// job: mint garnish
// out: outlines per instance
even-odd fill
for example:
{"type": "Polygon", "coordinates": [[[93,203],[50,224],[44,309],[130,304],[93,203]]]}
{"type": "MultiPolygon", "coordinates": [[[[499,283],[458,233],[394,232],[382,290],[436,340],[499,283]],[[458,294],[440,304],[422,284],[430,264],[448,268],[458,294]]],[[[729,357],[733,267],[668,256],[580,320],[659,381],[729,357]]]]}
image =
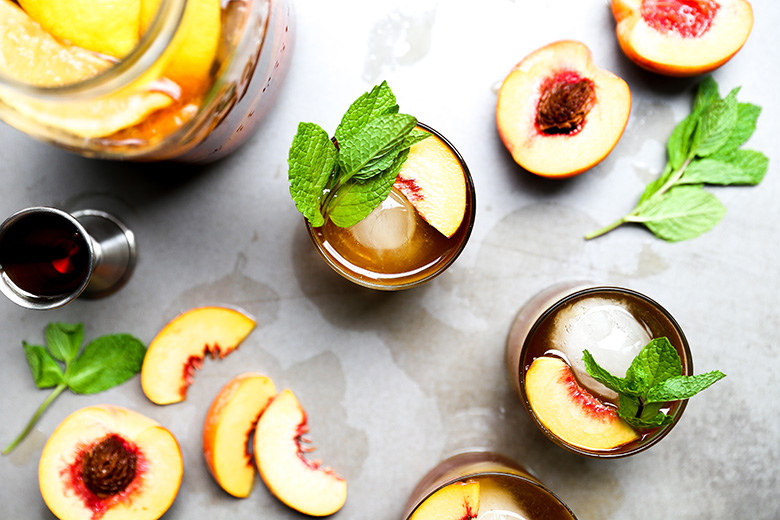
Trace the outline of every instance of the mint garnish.
{"type": "Polygon", "coordinates": [[[383,82],[353,102],[343,117],[334,134],[336,143],[332,142],[325,130],[313,123],[300,123],[288,154],[288,174],[291,196],[297,208],[314,227],[322,226],[328,218],[339,227],[348,227],[362,220],[387,198],[412,145],[428,137],[428,133],[415,129],[417,121],[413,116],[398,113],[399,108],[395,97],[387,83],[383,82]]]}
{"type": "Polygon", "coordinates": [[[47,347],[31,345],[23,341],[24,352],[34,380],[38,388],[55,388],[36,411],[20,435],[2,451],[3,456],[9,454],[29,433],[41,415],[54,399],[67,389],[79,394],[94,394],[124,383],[141,370],[146,348],[142,342],[128,334],[118,334],[101,336],[87,344],[82,351],[83,324],[50,323],[46,328],[45,333],[47,347]]]}
{"type": "Polygon", "coordinates": [[[628,222],[643,224],[658,237],[671,242],[686,240],[700,235],[714,227],[725,214],[726,209],[716,197],[704,189],[703,185],[758,185],[768,170],[768,157],[757,151],[739,149],[754,132],[761,109],[756,105],[738,102],[736,98],[739,88],[733,89],[725,98],[721,98],[716,81],[709,76],[700,84],[693,102],[692,112],[675,127],[667,143],[668,162],[661,177],[648,184],[637,205],[630,213],[606,227],[586,235],[586,239],[596,238],[628,222]]]}
{"type": "Polygon", "coordinates": [[[619,394],[618,403],[618,415],[632,427],[643,429],[648,429],[666,425],[672,423],[672,418],[660,410],[669,402],[689,398],[726,376],[718,370],[703,374],[688,376],[682,374],[682,363],[678,353],[665,336],[651,340],[636,356],[627,370],[625,378],[615,376],[599,366],[587,349],[583,351],[583,359],[587,373],[596,380],[619,394]]]}

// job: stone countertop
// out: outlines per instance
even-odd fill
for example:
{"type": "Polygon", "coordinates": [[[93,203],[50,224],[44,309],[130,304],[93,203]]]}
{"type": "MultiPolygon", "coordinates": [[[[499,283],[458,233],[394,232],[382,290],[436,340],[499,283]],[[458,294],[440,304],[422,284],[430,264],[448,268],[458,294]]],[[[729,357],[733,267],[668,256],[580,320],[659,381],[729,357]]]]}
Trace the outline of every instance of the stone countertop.
{"type": "Polygon", "coordinates": [[[243,501],[225,495],[208,474],[201,453],[201,426],[211,399],[228,379],[248,369],[265,373],[281,388],[292,388],[307,412],[318,457],[349,480],[349,499],[336,518],[397,520],[416,481],[448,453],[467,446],[491,447],[526,464],[584,520],[640,518],[722,518],[775,519],[780,508],[780,401],[771,397],[778,389],[780,254],[779,170],[780,3],[754,0],[755,25],[744,49],[713,74],[724,92],[741,85],[739,99],[763,106],[757,130],[748,145],[770,156],[770,171],[760,186],[712,188],[729,211],[719,225],[699,238],[674,244],[661,241],[642,228],[626,226],[594,241],[582,236],[631,210],[647,182],[657,176],[665,163],[665,142],[676,123],[687,114],[698,78],[672,79],[643,72],[624,57],[614,35],[614,21],[604,0],[366,2],[297,0],[297,43],[290,73],[279,101],[250,142],[226,160],[206,166],[120,164],[84,159],[35,141],[0,124],[0,216],[34,205],[113,207],[136,233],[141,257],[128,286],[104,300],[79,300],[59,310],[33,313],[0,298],[3,397],[0,401],[0,439],[4,446],[18,433],[47,393],[34,388],[20,342],[42,343],[44,326],[50,321],[85,322],[87,339],[122,330],[148,342],[175,314],[198,305],[223,303],[240,306],[258,318],[258,326],[237,352],[222,360],[207,360],[183,403],[159,408],[144,398],[138,378],[97,396],[62,395],[43,416],[26,442],[0,462],[0,498],[6,518],[52,518],[37,489],[37,461],[44,442],[65,415],[84,406],[105,402],[126,406],[157,419],[177,436],[184,454],[185,474],[180,493],[165,518],[302,518],[271,496],[258,478],[251,496],[243,501]],[[287,192],[286,152],[299,120],[313,121],[332,130],[353,98],[386,78],[404,110],[438,129],[457,146],[470,167],[478,195],[476,225],[464,253],[448,271],[423,287],[392,295],[354,287],[331,271],[316,254],[287,192]],[[637,289],[664,305],[682,325],[691,345],[697,373],[720,368],[728,377],[691,401],[681,422],[667,438],[647,452],[621,460],[590,460],[565,452],[543,437],[531,422],[507,380],[503,363],[505,338],[515,312],[532,295],[551,284],[571,279],[590,279],[637,289]],[[598,65],[626,79],[632,91],[631,117],[623,137],[607,159],[587,173],[568,180],[546,180],[517,167],[497,137],[494,115],[497,86],[512,66],[532,50],[557,39],[577,39],[589,46],[598,65]]]}

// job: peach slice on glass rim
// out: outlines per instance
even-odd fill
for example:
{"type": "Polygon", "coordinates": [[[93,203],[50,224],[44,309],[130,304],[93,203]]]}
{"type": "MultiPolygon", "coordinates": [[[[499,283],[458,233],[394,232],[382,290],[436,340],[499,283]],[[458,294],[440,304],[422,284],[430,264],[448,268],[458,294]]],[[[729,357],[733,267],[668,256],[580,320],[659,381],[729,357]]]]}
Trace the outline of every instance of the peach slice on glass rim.
{"type": "Polygon", "coordinates": [[[311,446],[303,445],[306,441],[303,437],[308,431],[307,418],[296,397],[290,390],[286,389],[279,393],[259,418],[255,432],[254,441],[254,454],[257,466],[263,480],[271,493],[288,506],[302,513],[312,516],[325,516],[335,513],[344,505],[347,495],[347,485],[345,480],[337,475],[331,469],[321,467],[319,462],[306,460],[304,454],[313,450],[311,446]]]}
{"type": "Polygon", "coordinates": [[[249,449],[250,437],[260,416],[276,394],[275,386],[269,378],[257,373],[244,373],[230,380],[218,393],[207,412],[203,432],[203,452],[208,469],[217,482],[227,493],[240,498],[249,496],[254,482],[255,468],[249,449]]]}
{"type": "Polygon", "coordinates": [[[746,0],[612,0],[611,7],[616,23],[616,33],[621,48],[628,58],[638,65],[653,72],[671,76],[690,76],[709,72],[721,66],[730,59],[742,48],[752,30],[753,18],[751,5],[746,0]]]}
{"type": "Polygon", "coordinates": [[[496,111],[496,122],[500,137],[516,162],[530,172],[547,177],[570,177],[595,166],[609,154],[622,135],[630,115],[631,97],[628,85],[620,78],[610,72],[598,68],[589,49],[582,42],[565,40],[549,44],[531,53],[515,66],[502,83],[498,96],[496,111]]]}
{"type": "Polygon", "coordinates": [[[256,325],[255,320],[244,312],[226,307],[211,306],[192,309],[181,314],[169,322],[156,336],[149,345],[144,360],[141,373],[141,380],[143,391],[150,400],[161,405],[179,402],[185,399],[188,386],[192,383],[194,371],[200,368],[205,355],[222,358],[235,350],[256,325]]]}
{"type": "Polygon", "coordinates": [[[479,483],[475,481],[455,482],[440,489],[423,501],[415,510],[409,520],[471,520],[477,518],[479,510],[479,483]]]}
{"type": "Polygon", "coordinates": [[[109,405],[97,405],[81,409],[67,416],[49,438],[43,450],[39,464],[39,483],[42,496],[49,509],[61,520],[153,520],[159,518],[172,504],[180,487],[183,471],[183,465],[180,447],[171,433],[156,422],[138,413],[121,407],[109,405]]]}
{"type": "Polygon", "coordinates": [[[620,419],[615,409],[606,405],[583,388],[576,380],[570,368],[562,359],[551,357],[539,357],[534,360],[525,375],[525,391],[528,402],[534,413],[543,426],[554,435],[571,445],[590,450],[609,450],[638,439],[639,435],[624,421],[620,419]]]}

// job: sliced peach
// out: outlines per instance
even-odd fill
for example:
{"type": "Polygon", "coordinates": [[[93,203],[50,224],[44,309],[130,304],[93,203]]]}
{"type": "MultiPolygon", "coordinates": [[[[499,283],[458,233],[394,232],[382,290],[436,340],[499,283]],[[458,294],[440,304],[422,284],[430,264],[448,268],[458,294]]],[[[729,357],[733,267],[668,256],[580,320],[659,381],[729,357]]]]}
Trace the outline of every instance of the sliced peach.
{"type": "Polygon", "coordinates": [[[587,170],[597,164],[609,154],[622,135],[628,120],[631,104],[630,90],[622,79],[596,66],[590,51],[583,43],[575,41],[558,41],[534,51],[516,65],[505,79],[499,91],[496,112],[497,127],[501,138],[516,162],[530,172],[547,177],[569,177],[587,170]]]}
{"type": "Polygon", "coordinates": [[[409,520],[471,520],[477,518],[480,500],[479,495],[479,483],[474,481],[456,482],[444,487],[435,492],[417,507],[411,516],[409,520]]]}
{"type": "Polygon", "coordinates": [[[187,390],[193,379],[194,371],[200,368],[204,357],[208,354],[212,357],[224,357],[236,349],[255,326],[255,320],[240,310],[223,307],[211,306],[192,309],[176,317],[165,326],[152,341],[147,350],[142,368],[141,377],[142,388],[147,397],[156,404],[169,404],[179,402],[185,399],[187,390]]]}
{"type": "Polygon", "coordinates": [[[437,136],[432,134],[428,138],[412,146],[407,159],[401,169],[395,182],[394,187],[401,192],[414,207],[422,218],[445,236],[450,237],[458,230],[464,218],[466,209],[466,180],[462,164],[455,152],[437,136]]]}
{"type": "Polygon", "coordinates": [[[290,507],[302,513],[314,516],[326,516],[334,513],[340,509],[346,501],[347,487],[346,481],[331,470],[320,466],[319,462],[309,461],[304,457],[304,453],[312,451],[312,447],[302,445],[305,440],[301,437],[308,431],[307,418],[296,397],[290,390],[286,389],[278,394],[260,417],[255,431],[254,442],[254,454],[257,466],[263,480],[269,489],[277,498],[290,507]]]}
{"type": "Polygon", "coordinates": [[[746,41],[752,29],[753,17],[751,5],[746,0],[612,0],[612,12],[617,23],[616,32],[619,43],[626,56],[638,65],[653,72],[673,76],[689,76],[709,72],[725,63],[739,51],[746,41]]]}
{"type": "Polygon", "coordinates": [[[230,380],[219,392],[207,412],[203,432],[203,452],[208,469],[217,482],[227,493],[240,498],[249,496],[254,481],[255,467],[249,449],[250,436],[260,416],[277,392],[273,383],[269,378],[257,373],[244,373],[230,380]]]}
{"type": "Polygon", "coordinates": [[[528,401],[535,415],[547,430],[567,443],[577,447],[592,450],[609,450],[638,439],[638,435],[629,425],[619,418],[614,408],[607,406],[580,386],[568,365],[562,359],[551,357],[539,357],[533,361],[525,375],[525,390],[528,401]]]}
{"type": "Polygon", "coordinates": [[[99,405],[81,409],[68,416],[57,428],[44,446],[39,465],[39,484],[44,501],[52,512],[61,520],[153,520],[159,518],[173,503],[181,484],[183,464],[179,445],[171,433],[155,421],[128,409],[110,405],[99,405]]]}

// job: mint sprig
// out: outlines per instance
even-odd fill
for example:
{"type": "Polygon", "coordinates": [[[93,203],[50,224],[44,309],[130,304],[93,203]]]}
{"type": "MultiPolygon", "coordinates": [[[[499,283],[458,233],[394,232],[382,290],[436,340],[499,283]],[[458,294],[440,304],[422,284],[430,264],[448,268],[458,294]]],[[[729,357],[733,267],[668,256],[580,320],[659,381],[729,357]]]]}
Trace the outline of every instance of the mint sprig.
{"type": "Polygon", "coordinates": [[[583,350],[583,359],[587,373],[596,380],[612,390],[618,393],[618,415],[631,426],[640,429],[650,429],[670,424],[673,419],[660,410],[668,403],[689,398],[726,376],[718,370],[703,374],[688,376],[682,374],[682,363],[678,353],[665,336],[651,340],[636,356],[627,370],[625,378],[614,376],[598,364],[588,350],[583,350]]]}
{"type": "Polygon", "coordinates": [[[45,329],[46,347],[22,343],[26,359],[37,388],[55,388],[36,411],[19,436],[15,439],[1,452],[7,456],[28,435],[41,415],[56,398],[67,389],[79,394],[91,394],[98,393],[123,383],[140,371],[146,351],[145,344],[128,334],[118,334],[101,336],[87,344],[82,351],[83,331],[83,324],[49,323],[45,329]]]}
{"type": "Polygon", "coordinates": [[[349,227],[363,219],[387,198],[412,145],[428,137],[428,133],[415,129],[418,121],[412,116],[400,113],[394,94],[385,81],[353,102],[343,117],[334,134],[335,144],[328,136],[327,132],[314,123],[300,123],[288,154],[288,175],[291,196],[297,208],[314,227],[320,227],[329,219],[339,227],[349,227]]]}
{"type": "Polygon", "coordinates": [[[675,127],[667,143],[668,162],[661,176],[648,184],[636,207],[624,217],[601,229],[584,236],[588,240],[600,236],[626,223],[643,224],[659,238],[672,242],[694,238],[713,228],[724,216],[726,209],[716,197],[704,189],[704,185],[758,185],[768,170],[768,158],[759,151],[739,149],[753,135],[761,108],[755,105],[737,102],[738,87],[721,99],[716,81],[709,76],[700,84],[693,102],[692,112],[675,127]]]}

